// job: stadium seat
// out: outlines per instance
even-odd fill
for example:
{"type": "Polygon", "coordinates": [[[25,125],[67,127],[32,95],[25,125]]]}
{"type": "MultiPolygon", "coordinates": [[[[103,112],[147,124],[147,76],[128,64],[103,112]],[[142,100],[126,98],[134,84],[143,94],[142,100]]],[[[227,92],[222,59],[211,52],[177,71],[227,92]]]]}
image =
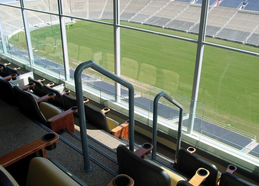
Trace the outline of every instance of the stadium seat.
{"type": "Polygon", "coordinates": [[[130,176],[134,181],[136,186],[141,186],[145,185],[152,186],[171,186],[176,185],[177,182],[181,180],[185,180],[186,179],[177,173],[172,172],[172,173],[169,177],[169,175],[166,171],[158,166],[143,159],[135,154],[131,151],[125,146],[120,144],[117,148],[117,157],[119,168],[119,174],[126,174],[130,176]]]}
{"type": "Polygon", "coordinates": [[[44,102],[45,101],[50,98],[54,97],[55,95],[54,93],[46,95],[37,99],[32,95],[29,92],[21,90],[19,87],[15,86],[16,87],[13,87],[14,94],[17,100],[18,108],[24,113],[30,117],[47,126],[54,131],[58,133],[64,130],[68,130],[74,133],[75,131],[74,126],[74,122],[73,113],[77,111],[77,109],[76,108],[72,108],[63,112],[62,110],[55,106],[51,104],[44,102]]]}
{"type": "MultiPolygon", "coordinates": [[[[64,109],[68,109],[74,106],[77,106],[77,102],[76,98],[71,96],[68,94],[63,94],[62,97],[63,102],[64,106],[64,109]]],[[[88,98],[84,98],[83,104],[84,102],[84,104],[90,101],[89,100],[88,98]]]]}
{"type": "Polygon", "coordinates": [[[0,76],[4,77],[7,76],[12,75],[10,74],[15,74],[20,75],[19,71],[20,67],[16,68],[13,68],[9,66],[10,64],[11,63],[6,63],[4,64],[0,63],[1,70],[0,71],[0,76]]]}
{"type": "Polygon", "coordinates": [[[105,111],[100,110],[96,108],[95,108],[88,104],[84,104],[86,121],[90,124],[98,129],[101,129],[109,133],[112,133],[115,137],[128,139],[128,125],[127,123],[119,125],[119,123],[112,119],[106,116],[105,111]],[[116,129],[115,130],[115,131],[112,130],[116,129]]]}
{"type": "MultiPolygon", "coordinates": [[[[11,105],[16,105],[16,98],[13,91],[13,84],[8,81],[5,80],[0,78],[0,88],[1,86],[0,93],[0,99],[4,100],[7,103],[11,105]]],[[[20,87],[22,90],[26,90],[31,88],[35,86],[35,84],[30,84],[20,87]]]]}
{"type": "Polygon", "coordinates": [[[235,175],[228,172],[224,172],[224,174],[223,172],[220,179],[220,183],[219,186],[256,186],[256,185],[249,182],[236,176],[235,175]]]}
{"type": "Polygon", "coordinates": [[[179,173],[182,175],[184,175],[189,181],[192,177],[200,167],[202,167],[206,169],[210,172],[210,174],[206,180],[201,185],[211,186],[215,186],[217,185],[217,181],[219,178],[219,172],[216,166],[200,158],[193,154],[192,154],[185,149],[184,148],[180,148],[178,152],[178,158],[176,163],[174,163],[174,169],[179,173]]]}
{"type": "Polygon", "coordinates": [[[54,92],[56,95],[55,99],[48,100],[50,101],[48,102],[58,107],[63,108],[64,108],[64,105],[62,97],[63,92],[61,93],[60,91],[46,85],[43,86],[45,94],[47,94],[51,92],[54,92]]]}
{"type": "Polygon", "coordinates": [[[36,85],[33,90],[32,92],[36,95],[41,97],[42,96],[46,95],[45,94],[43,87],[43,84],[42,83],[45,79],[36,80],[31,77],[28,77],[29,82],[31,83],[35,83],[36,85]]]}

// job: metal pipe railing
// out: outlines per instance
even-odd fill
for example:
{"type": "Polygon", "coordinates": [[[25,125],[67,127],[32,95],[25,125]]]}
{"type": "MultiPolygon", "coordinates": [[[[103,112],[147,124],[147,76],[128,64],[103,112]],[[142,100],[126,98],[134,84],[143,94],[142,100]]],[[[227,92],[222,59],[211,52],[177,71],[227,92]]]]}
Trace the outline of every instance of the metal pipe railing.
{"type": "Polygon", "coordinates": [[[129,92],[128,97],[129,95],[129,147],[131,151],[134,151],[134,89],[132,85],[121,78],[101,66],[90,60],[85,62],[84,62],[77,66],[77,67],[74,74],[75,84],[76,95],[77,99],[78,113],[80,128],[80,132],[82,143],[82,147],[84,162],[84,166],[81,170],[85,172],[89,172],[93,169],[92,168],[90,164],[88,146],[86,131],[86,123],[84,107],[83,102],[83,96],[82,81],[81,74],[82,76],[82,71],[87,68],[91,68],[108,77],[118,83],[128,88],[129,92]]]}
{"type": "Polygon", "coordinates": [[[182,129],[183,111],[183,106],[173,99],[170,96],[163,92],[159,92],[161,93],[157,94],[154,100],[153,107],[153,139],[152,143],[153,145],[152,154],[152,158],[154,161],[156,157],[157,145],[157,126],[158,108],[158,102],[161,97],[163,97],[170,102],[180,109],[179,116],[178,132],[177,139],[177,145],[176,149],[175,160],[177,160],[178,156],[178,150],[180,149],[181,145],[181,135],[182,129]]]}

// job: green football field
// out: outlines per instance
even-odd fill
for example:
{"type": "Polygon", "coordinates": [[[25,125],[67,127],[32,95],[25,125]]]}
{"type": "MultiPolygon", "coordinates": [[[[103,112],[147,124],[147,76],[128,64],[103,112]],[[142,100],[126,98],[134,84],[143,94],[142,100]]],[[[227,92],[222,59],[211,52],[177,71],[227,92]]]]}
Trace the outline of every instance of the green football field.
{"type": "MultiPolygon", "coordinates": [[[[223,123],[247,132],[258,137],[259,131],[258,126],[259,116],[258,112],[259,102],[259,88],[258,84],[259,76],[259,58],[243,54],[208,46],[205,46],[200,87],[199,101],[205,104],[204,115],[204,119],[209,118],[223,123]]],[[[167,37],[121,28],[121,74],[125,77],[157,87],[190,98],[191,96],[195,62],[195,57],[197,44],[167,37]]],[[[113,72],[114,69],[113,27],[106,25],[79,21],[74,24],[67,26],[67,37],[70,66],[74,69],[79,63],[91,59],[113,72]]],[[[33,48],[37,50],[37,54],[44,56],[62,64],[59,26],[55,25],[35,30],[31,34],[33,48]]],[[[197,35],[138,24],[128,23],[122,23],[131,26],[166,33],[197,40],[197,35]]],[[[259,48],[207,37],[207,41],[219,44],[259,53],[259,48]]],[[[25,44],[24,40],[16,35],[10,40],[21,48],[25,44]]]]}

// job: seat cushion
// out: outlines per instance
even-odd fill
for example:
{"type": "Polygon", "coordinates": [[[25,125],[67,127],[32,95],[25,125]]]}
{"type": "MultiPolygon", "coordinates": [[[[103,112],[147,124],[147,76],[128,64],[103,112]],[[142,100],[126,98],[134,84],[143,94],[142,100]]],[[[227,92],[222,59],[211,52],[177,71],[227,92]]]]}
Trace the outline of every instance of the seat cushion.
{"type": "Polygon", "coordinates": [[[55,106],[49,103],[43,102],[42,101],[39,105],[40,110],[44,116],[47,120],[50,118],[59,114],[62,113],[62,110],[55,106]]]}
{"type": "Polygon", "coordinates": [[[119,123],[111,118],[107,117],[106,116],[106,120],[109,128],[111,130],[119,125],[119,123]]]}
{"type": "Polygon", "coordinates": [[[34,185],[41,186],[78,186],[80,185],[69,176],[49,160],[45,158],[39,157],[35,157],[37,158],[33,158],[30,162],[27,178],[26,182],[26,186],[36,186],[34,185]]]}

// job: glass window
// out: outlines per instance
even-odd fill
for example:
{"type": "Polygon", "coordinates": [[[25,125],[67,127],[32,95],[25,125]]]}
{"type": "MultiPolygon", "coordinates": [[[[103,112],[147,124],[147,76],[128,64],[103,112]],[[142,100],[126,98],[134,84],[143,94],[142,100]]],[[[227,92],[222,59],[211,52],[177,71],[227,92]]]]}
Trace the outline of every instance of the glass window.
{"type": "Polygon", "coordinates": [[[257,109],[259,104],[258,100],[259,96],[258,92],[259,90],[258,84],[259,78],[259,68],[258,57],[251,56],[240,53],[234,52],[207,46],[205,50],[202,71],[201,81],[199,93],[199,101],[205,103],[206,107],[204,114],[204,120],[211,122],[216,125],[218,125],[253,139],[259,134],[258,125],[259,119],[257,109]]]}

